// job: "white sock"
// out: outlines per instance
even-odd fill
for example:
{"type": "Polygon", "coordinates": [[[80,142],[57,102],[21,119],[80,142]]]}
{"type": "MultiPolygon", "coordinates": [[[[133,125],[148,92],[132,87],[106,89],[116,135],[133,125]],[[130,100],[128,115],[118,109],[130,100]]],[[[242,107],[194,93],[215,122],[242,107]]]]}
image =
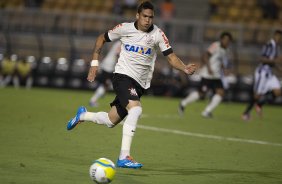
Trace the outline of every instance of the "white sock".
{"type": "Polygon", "coordinates": [[[131,144],[136,128],[137,124],[139,118],[142,113],[142,107],[138,106],[134,106],[136,107],[132,107],[128,112],[128,115],[124,123],[123,128],[123,132],[122,141],[121,150],[120,154],[119,159],[124,159],[127,157],[125,156],[130,156],[130,152],[131,144]]]}
{"type": "Polygon", "coordinates": [[[33,82],[33,78],[32,77],[28,77],[27,81],[26,82],[26,89],[30,89],[32,86],[33,82]]]}
{"type": "Polygon", "coordinates": [[[100,85],[95,92],[90,101],[93,102],[97,102],[98,99],[102,97],[105,93],[105,87],[102,85],[100,85]]]}
{"type": "Polygon", "coordinates": [[[14,76],[13,79],[13,83],[15,88],[19,88],[20,86],[20,82],[18,77],[16,76],[14,76]]]}
{"type": "Polygon", "coordinates": [[[108,113],[104,112],[92,113],[94,112],[85,112],[80,115],[80,120],[85,121],[91,121],[98,124],[102,125],[106,125],[107,127],[112,128],[115,126],[110,120],[108,116],[108,113]]]}
{"type": "Polygon", "coordinates": [[[184,107],[193,102],[199,99],[200,97],[199,92],[198,91],[194,91],[190,93],[186,98],[181,101],[181,105],[184,107]]]}
{"type": "Polygon", "coordinates": [[[220,95],[216,94],[212,97],[212,99],[210,103],[209,103],[207,107],[206,107],[204,112],[209,113],[213,111],[218,105],[222,100],[222,97],[220,95]]]}

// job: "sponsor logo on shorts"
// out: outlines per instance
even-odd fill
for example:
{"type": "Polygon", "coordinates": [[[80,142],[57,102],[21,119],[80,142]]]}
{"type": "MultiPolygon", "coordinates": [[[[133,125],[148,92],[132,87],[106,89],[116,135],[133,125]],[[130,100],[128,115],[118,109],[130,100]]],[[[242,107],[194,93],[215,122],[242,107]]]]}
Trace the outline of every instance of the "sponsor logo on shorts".
{"type": "Polygon", "coordinates": [[[138,96],[138,95],[135,88],[130,88],[128,89],[130,93],[130,95],[134,96],[138,96]]]}

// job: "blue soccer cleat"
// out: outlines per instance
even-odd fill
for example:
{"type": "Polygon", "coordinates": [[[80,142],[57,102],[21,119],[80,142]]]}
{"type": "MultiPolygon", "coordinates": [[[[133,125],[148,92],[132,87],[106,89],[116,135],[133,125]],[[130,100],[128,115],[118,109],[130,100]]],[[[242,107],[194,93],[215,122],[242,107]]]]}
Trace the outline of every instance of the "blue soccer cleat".
{"type": "Polygon", "coordinates": [[[78,124],[83,121],[80,120],[80,117],[81,113],[87,112],[87,109],[85,107],[81,106],[82,107],[79,107],[77,111],[76,116],[69,121],[67,125],[67,130],[71,130],[72,129],[78,124]]]}
{"type": "Polygon", "coordinates": [[[142,167],[143,166],[142,164],[135,161],[133,159],[131,156],[128,156],[124,159],[120,160],[118,159],[117,163],[117,167],[125,168],[129,168],[138,169],[142,167]]]}

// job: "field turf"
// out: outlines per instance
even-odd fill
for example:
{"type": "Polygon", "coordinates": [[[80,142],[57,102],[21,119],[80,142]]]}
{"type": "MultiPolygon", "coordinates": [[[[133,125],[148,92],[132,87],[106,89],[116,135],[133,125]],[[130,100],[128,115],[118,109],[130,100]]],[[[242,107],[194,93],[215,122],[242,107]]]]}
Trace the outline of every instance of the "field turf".
{"type": "MultiPolygon", "coordinates": [[[[138,128],[133,141],[132,154],[136,160],[144,164],[143,168],[139,170],[122,169],[118,168],[114,179],[113,184],[251,184],[282,184],[282,123],[281,106],[265,106],[263,119],[257,118],[254,112],[252,121],[246,123],[239,118],[246,104],[223,103],[215,110],[213,119],[205,119],[199,116],[207,101],[200,101],[189,106],[186,110],[184,117],[179,117],[176,110],[180,99],[143,96],[142,100],[143,108],[143,115],[139,122],[140,127],[138,128]]],[[[114,98],[113,94],[108,94],[101,100],[99,108],[92,108],[88,106],[88,101],[92,93],[88,91],[44,89],[37,88],[30,90],[7,88],[0,90],[0,184],[85,184],[92,183],[88,173],[89,167],[94,160],[101,157],[109,158],[115,162],[120,150],[122,126],[118,126],[112,129],[90,123],[81,124],[72,131],[66,131],[67,121],[74,115],[78,106],[85,105],[89,111],[109,110],[109,103],[114,98]]]]}

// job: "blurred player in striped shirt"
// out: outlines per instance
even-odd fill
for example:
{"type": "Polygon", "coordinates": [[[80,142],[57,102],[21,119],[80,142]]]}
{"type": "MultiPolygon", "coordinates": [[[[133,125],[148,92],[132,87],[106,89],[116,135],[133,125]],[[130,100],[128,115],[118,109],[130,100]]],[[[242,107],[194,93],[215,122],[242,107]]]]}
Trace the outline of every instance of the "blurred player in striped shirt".
{"type": "Polygon", "coordinates": [[[277,63],[278,65],[279,59],[279,44],[281,40],[282,32],[281,30],[276,30],[273,36],[263,47],[259,66],[256,68],[254,76],[253,92],[253,96],[250,100],[248,105],[241,118],[246,121],[250,120],[250,113],[254,105],[258,115],[262,118],[262,107],[267,101],[266,94],[270,94],[272,97],[272,101],[276,97],[281,96],[281,86],[279,81],[273,72],[274,67],[278,68],[277,63]]]}

